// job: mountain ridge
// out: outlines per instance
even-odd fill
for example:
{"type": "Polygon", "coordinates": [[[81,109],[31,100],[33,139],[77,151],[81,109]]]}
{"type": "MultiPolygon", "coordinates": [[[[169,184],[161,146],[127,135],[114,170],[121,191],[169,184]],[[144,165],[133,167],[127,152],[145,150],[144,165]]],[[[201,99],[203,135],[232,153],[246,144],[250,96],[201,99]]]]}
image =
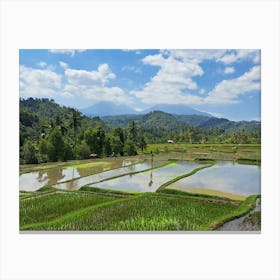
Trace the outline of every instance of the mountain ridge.
{"type": "Polygon", "coordinates": [[[79,109],[83,114],[90,117],[95,116],[105,117],[106,116],[113,116],[133,114],[137,114],[142,115],[147,114],[154,111],[160,111],[171,114],[188,115],[198,115],[211,117],[212,115],[205,112],[202,112],[186,105],[182,104],[158,104],[146,109],[141,111],[137,111],[129,106],[128,105],[120,104],[108,101],[102,101],[90,106],[85,108],[79,109]]]}

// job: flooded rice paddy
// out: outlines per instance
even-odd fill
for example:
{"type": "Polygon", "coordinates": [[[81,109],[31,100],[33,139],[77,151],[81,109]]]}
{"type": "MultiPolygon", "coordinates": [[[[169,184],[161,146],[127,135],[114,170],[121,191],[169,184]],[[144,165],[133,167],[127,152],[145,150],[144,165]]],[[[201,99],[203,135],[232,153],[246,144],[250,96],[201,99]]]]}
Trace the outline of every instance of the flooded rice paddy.
{"type": "Polygon", "coordinates": [[[120,168],[132,165],[137,163],[142,160],[142,158],[122,159],[111,159],[104,161],[97,160],[93,162],[88,162],[84,164],[80,164],[69,166],[62,167],[60,166],[40,170],[26,173],[20,174],[19,179],[19,189],[26,191],[35,191],[45,186],[52,186],[60,183],[78,178],[100,173],[108,170],[120,168]]]}
{"type": "MultiPolygon", "coordinates": [[[[35,191],[45,186],[52,186],[59,189],[73,190],[77,190],[86,185],[94,187],[127,191],[142,192],[154,192],[163,184],[179,176],[186,174],[203,165],[192,161],[188,161],[180,160],[171,162],[167,160],[172,156],[167,154],[154,157],[154,159],[148,158],[144,161],[143,157],[135,157],[127,159],[120,158],[99,160],[75,165],[60,167],[62,166],[21,174],[20,177],[20,190],[29,191],[35,191]]],[[[199,171],[191,176],[181,179],[176,182],[171,184],[167,188],[196,193],[207,194],[243,200],[247,195],[260,193],[260,166],[240,164],[228,161],[221,161],[210,167],[199,171]]]]}
{"type": "Polygon", "coordinates": [[[168,188],[190,192],[209,194],[221,196],[227,196],[230,198],[241,199],[249,195],[254,194],[259,194],[261,190],[260,189],[260,166],[252,165],[246,165],[230,162],[219,162],[213,166],[209,168],[204,169],[193,175],[189,177],[180,180],[168,186],[168,188]],[[234,194],[235,196],[230,197],[230,194],[234,194]]]}
{"type": "Polygon", "coordinates": [[[178,176],[188,173],[193,170],[204,165],[192,162],[184,161],[180,161],[171,163],[166,166],[156,169],[132,175],[128,175],[110,180],[90,185],[90,186],[94,187],[118,190],[140,192],[155,192],[160,186],[166,182],[171,180],[178,176]]]}
{"type": "Polygon", "coordinates": [[[152,164],[149,162],[142,162],[144,163],[140,163],[133,165],[131,165],[120,168],[114,169],[91,175],[75,180],[58,184],[54,185],[55,188],[70,190],[77,190],[81,188],[83,186],[93,183],[99,182],[103,180],[106,180],[113,177],[131,173],[141,171],[152,168],[152,164]]]}

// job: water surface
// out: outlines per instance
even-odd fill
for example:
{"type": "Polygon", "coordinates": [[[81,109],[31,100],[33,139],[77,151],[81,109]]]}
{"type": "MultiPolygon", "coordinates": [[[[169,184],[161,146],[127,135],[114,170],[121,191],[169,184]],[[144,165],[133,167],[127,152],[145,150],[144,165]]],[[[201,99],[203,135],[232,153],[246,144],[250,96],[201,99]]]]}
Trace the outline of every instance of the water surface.
{"type": "Polygon", "coordinates": [[[106,181],[90,185],[90,186],[94,187],[110,189],[129,191],[142,192],[155,192],[161,185],[170,180],[178,176],[187,173],[195,169],[204,165],[192,162],[184,161],[180,161],[175,163],[170,163],[169,165],[157,169],[132,175],[129,175],[106,181]]]}
{"type": "Polygon", "coordinates": [[[241,196],[247,196],[253,194],[258,194],[261,192],[260,185],[260,166],[252,165],[246,165],[230,162],[220,162],[215,165],[209,168],[204,169],[189,177],[184,178],[167,187],[169,188],[186,191],[190,192],[196,189],[209,190],[213,190],[224,193],[235,194],[241,196]]]}
{"type": "Polygon", "coordinates": [[[138,162],[138,159],[109,159],[105,161],[94,161],[95,165],[91,167],[87,168],[79,167],[79,165],[76,167],[55,167],[27,173],[21,174],[19,177],[19,186],[20,190],[29,191],[35,191],[45,186],[51,186],[63,182],[86,176],[87,176],[105,171],[109,169],[120,168],[128,166],[138,162]]]}
{"type": "Polygon", "coordinates": [[[124,167],[106,171],[80,178],[79,179],[68,182],[61,183],[54,185],[55,188],[71,190],[77,190],[81,188],[81,187],[91,183],[96,183],[109,178],[125,174],[127,174],[144,170],[152,168],[152,166],[151,162],[147,161],[146,162],[140,163],[133,165],[126,166],[124,167]]]}

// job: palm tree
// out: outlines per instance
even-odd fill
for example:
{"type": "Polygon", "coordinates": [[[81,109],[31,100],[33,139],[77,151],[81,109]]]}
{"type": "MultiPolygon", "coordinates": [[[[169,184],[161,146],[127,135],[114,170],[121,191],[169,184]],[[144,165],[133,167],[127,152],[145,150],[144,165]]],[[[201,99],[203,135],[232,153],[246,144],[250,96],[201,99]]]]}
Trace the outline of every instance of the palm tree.
{"type": "Polygon", "coordinates": [[[55,122],[56,128],[57,126],[60,130],[63,136],[64,135],[65,135],[67,131],[67,129],[61,116],[57,115],[55,118],[55,122]]]}
{"type": "Polygon", "coordinates": [[[132,121],[132,122],[129,127],[129,133],[134,143],[136,143],[138,134],[138,129],[135,121],[132,121]]]}
{"type": "Polygon", "coordinates": [[[71,118],[70,123],[70,127],[73,128],[74,132],[74,150],[76,146],[76,137],[78,128],[81,124],[81,120],[82,118],[80,112],[74,109],[75,108],[70,108],[71,118]]]}
{"type": "Polygon", "coordinates": [[[139,148],[141,148],[143,154],[144,149],[146,149],[147,145],[147,144],[144,136],[142,136],[139,138],[139,142],[138,144],[139,148]]]}

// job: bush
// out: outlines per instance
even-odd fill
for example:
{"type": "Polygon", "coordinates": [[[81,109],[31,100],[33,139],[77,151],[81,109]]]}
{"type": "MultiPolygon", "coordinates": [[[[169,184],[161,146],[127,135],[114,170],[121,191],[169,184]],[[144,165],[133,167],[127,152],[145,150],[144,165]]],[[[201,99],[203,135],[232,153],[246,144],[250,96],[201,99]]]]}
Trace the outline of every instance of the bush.
{"type": "Polygon", "coordinates": [[[76,150],[76,155],[78,159],[85,159],[89,158],[90,152],[90,148],[85,141],[82,141],[81,143],[77,145],[76,150]]]}
{"type": "Polygon", "coordinates": [[[132,155],[137,155],[137,151],[136,146],[131,140],[129,140],[125,143],[124,150],[125,155],[131,156],[132,155]]]}
{"type": "Polygon", "coordinates": [[[25,163],[30,164],[34,164],[38,163],[38,160],[36,154],[36,149],[34,144],[29,140],[27,140],[24,145],[23,148],[23,155],[25,162],[25,163]]]}

